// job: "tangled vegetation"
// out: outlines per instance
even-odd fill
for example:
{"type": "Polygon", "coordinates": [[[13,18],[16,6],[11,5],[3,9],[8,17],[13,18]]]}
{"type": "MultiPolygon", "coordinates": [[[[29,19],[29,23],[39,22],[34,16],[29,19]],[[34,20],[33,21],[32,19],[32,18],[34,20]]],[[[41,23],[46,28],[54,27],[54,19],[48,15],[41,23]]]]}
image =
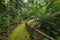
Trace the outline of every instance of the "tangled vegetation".
{"type": "MultiPolygon", "coordinates": [[[[4,34],[3,33],[7,33],[7,29],[10,28],[11,25],[16,25],[16,24],[19,24],[21,21],[26,21],[26,22],[33,19],[33,18],[34,22],[32,22],[31,24],[34,25],[34,24],[32,24],[32,23],[36,23],[37,26],[36,27],[39,25],[41,25],[39,26],[40,29],[42,27],[46,31],[47,35],[51,36],[51,37],[55,38],[56,40],[60,40],[60,0],[26,0],[24,1],[24,0],[0,0],[0,36],[3,36],[4,34]],[[37,24],[38,23],[38,24],[37,24]]],[[[0,39],[1,39],[1,38],[0,39]]]]}

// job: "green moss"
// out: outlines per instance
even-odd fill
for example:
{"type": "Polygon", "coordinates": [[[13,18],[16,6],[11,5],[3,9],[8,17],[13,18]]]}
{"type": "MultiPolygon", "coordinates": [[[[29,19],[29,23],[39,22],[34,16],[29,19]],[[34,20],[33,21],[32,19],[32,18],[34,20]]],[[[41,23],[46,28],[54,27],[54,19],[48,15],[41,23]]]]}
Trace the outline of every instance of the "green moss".
{"type": "Polygon", "coordinates": [[[8,40],[30,40],[29,35],[26,29],[25,28],[25,24],[24,23],[22,24],[17,26],[17,28],[12,31],[12,32],[7,39],[8,40]]]}

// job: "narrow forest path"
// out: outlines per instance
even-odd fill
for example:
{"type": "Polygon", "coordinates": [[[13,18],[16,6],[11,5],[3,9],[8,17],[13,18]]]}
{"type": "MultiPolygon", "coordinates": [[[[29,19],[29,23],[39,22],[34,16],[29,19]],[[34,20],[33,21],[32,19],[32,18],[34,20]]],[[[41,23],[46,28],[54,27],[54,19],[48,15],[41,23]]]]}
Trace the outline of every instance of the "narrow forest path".
{"type": "Polygon", "coordinates": [[[25,23],[24,22],[20,24],[16,27],[18,28],[15,28],[12,32],[7,38],[7,40],[30,40],[29,35],[29,34],[25,28],[25,23]]]}

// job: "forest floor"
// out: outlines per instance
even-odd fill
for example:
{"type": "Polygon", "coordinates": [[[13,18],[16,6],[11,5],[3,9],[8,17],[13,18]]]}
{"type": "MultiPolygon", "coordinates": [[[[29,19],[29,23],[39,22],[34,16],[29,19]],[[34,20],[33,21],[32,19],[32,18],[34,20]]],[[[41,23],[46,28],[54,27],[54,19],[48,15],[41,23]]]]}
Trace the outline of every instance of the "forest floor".
{"type": "Polygon", "coordinates": [[[19,24],[12,32],[7,38],[7,40],[32,40],[29,38],[29,34],[26,29],[24,21],[23,23],[19,24]]]}

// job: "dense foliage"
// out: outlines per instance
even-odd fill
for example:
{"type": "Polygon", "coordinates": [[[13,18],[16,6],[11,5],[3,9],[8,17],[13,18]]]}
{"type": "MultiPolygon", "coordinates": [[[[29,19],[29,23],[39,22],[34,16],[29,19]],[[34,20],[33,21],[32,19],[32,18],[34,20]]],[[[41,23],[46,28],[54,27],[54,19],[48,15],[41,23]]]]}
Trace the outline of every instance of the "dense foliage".
{"type": "MultiPolygon", "coordinates": [[[[35,21],[34,24],[32,24],[33,26],[36,23],[37,27],[39,26],[41,28],[42,27],[43,29],[45,29],[46,33],[47,33],[47,35],[54,37],[56,39],[57,37],[60,38],[59,35],[60,35],[60,18],[59,17],[60,17],[60,1],[59,0],[41,0],[41,1],[38,1],[36,0],[38,2],[32,3],[33,1],[32,2],[30,1],[30,2],[33,4],[31,5],[31,8],[32,8],[32,13],[31,14],[33,14],[33,16],[32,15],[30,16],[32,19],[35,19],[35,21]],[[38,21],[38,24],[37,24],[38,21]],[[31,16],[32,16],[32,17],[31,16]],[[39,25],[40,25],[40,26],[39,25]]],[[[57,39],[57,40],[60,40],[60,39],[57,39]]]]}
{"type": "Polygon", "coordinates": [[[41,27],[46,30],[47,35],[51,36],[55,38],[58,40],[60,40],[59,37],[60,39],[59,34],[60,36],[60,0],[26,0],[28,1],[20,0],[10,0],[4,1],[6,0],[0,0],[0,33],[4,32],[9,26],[10,28],[10,25],[17,23],[19,23],[24,20],[24,21],[27,20],[27,21],[30,20],[34,19],[36,21],[33,23],[37,23],[37,22],[39,23],[35,25],[41,25],[38,27],[41,27]],[[5,29],[5,30],[4,31],[4,29],[5,29]],[[53,30],[53,31],[52,32],[52,30],[53,30]],[[55,32],[56,32],[56,33],[55,34],[55,32]],[[53,35],[54,36],[52,36],[52,35],[53,35]],[[57,37],[56,38],[56,36],[57,36],[57,37]]]}

